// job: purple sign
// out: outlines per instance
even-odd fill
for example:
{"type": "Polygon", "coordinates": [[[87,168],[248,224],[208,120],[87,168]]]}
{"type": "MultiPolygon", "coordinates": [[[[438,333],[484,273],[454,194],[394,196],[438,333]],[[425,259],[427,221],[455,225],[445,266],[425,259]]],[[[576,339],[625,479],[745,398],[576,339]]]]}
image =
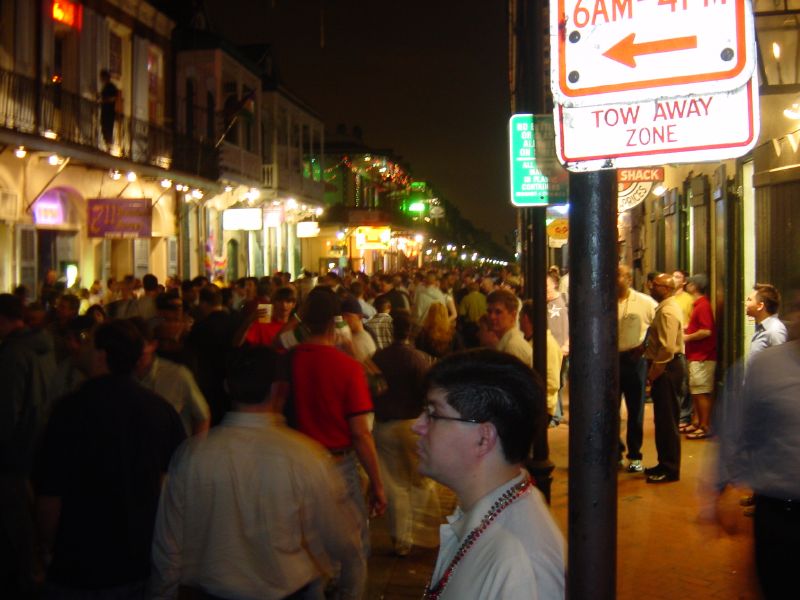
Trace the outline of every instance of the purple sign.
{"type": "Polygon", "coordinates": [[[104,238],[150,238],[152,231],[152,199],[108,198],[88,199],[88,236],[104,238]]]}

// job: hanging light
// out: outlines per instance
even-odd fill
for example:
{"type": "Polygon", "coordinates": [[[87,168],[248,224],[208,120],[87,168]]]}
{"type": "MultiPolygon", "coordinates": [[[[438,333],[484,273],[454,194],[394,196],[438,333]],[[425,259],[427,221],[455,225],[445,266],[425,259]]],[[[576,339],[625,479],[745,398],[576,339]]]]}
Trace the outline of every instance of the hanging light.
{"type": "Polygon", "coordinates": [[[161,180],[160,184],[163,189],[169,189],[172,185],[172,181],[169,179],[167,179],[166,178],[161,180]]]}
{"type": "Polygon", "coordinates": [[[56,154],[53,154],[48,157],[48,163],[53,166],[57,166],[61,161],[60,157],[56,154]]]}
{"type": "Polygon", "coordinates": [[[20,159],[24,158],[27,154],[27,151],[24,146],[19,146],[14,152],[15,156],[20,159]]]}
{"type": "Polygon", "coordinates": [[[135,172],[131,171],[127,173],[126,177],[128,182],[134,182],[137,180],[137,176],[135,172]]]}

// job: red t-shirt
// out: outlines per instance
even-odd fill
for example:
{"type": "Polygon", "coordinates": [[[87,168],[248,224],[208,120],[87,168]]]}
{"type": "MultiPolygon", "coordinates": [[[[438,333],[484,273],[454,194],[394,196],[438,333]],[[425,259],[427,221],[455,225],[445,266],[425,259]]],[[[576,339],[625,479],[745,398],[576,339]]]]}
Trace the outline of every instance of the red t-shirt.
{"type": "Polygon", "coordinates": [[[245,337],[245,341],[251,345],[258,346],[270,346],[277,335],[286,324],[285,322],[277,321],[266,323],[261,323],[256,321],[251,324],[245,337]]]}
{"type": "Polygon", "coordinates": [[[353,445],[347,418],[372,411],[373,407],[363,367],[355,360],[334,347],[316,344],[300,344],[292,352],[292,390],[298,429],[330,450],[349,448],[353,445]]]}
{"type": "Polygon", "coordinates": [[[717,335],[714,318],[710,303],[707,297],[703,295],[695,300],[690,318],[689,323],[685,330],[687,334],[703,329],[711,330],[711,335],[701,340],[693,340],[685,342],[685,349],[687,361],[717,361],[717,351],[716,347],[717,339],[717,335]]]}

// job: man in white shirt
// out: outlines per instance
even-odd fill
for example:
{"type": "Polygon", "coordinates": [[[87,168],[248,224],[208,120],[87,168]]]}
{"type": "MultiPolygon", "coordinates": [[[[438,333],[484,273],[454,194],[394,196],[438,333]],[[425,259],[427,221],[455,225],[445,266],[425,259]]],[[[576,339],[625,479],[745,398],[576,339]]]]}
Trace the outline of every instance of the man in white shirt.
{"type": "Polygon", "coordinates": [[[166,486],[161,496],[153,542],[152,598],[177,598],[180,586],[222,598],[251,598],[322,597],[323,579],[332,572],[333,563],[341,563],[339,582],[342,597],[355,600],[363,596],[366,572],[357,511],[329,455],[309,438],[287,428],[280,413],[281,398],[273,391],[276,357],[272,349],[262,347],[239,350],[229,365],[226,381],[234,407],[206,437],[192,439],[178,449],[171,464],[166,486]]]}
{"type": "Polygon", "coordinates": [[[528,367],[506,354],[494,350],[485,349],[450,355],[435,365],[427,375],[426,408],[411,429],[421,436],[418,445],[420,472],[451,488],[458,498],[459,506],[440,530],[440,549],[433,575],[424,597],[445,600],[481,600],[488,599],[519,600],[564,598],[564,542],[543,498],[521,465],[530,453],[535,423],[542,419],[546,409],[545,394],[540,378],[528,367]]]}
{"type": "Polygon", "coordinates": [[[531,344],[528,343],[519,327],[517,318],[519,305],[519,301],[511,290],[499,288],[489,294],[487,301],[487,312],[491,328],[499,339],[496,349],[502,352],[515,356],[531,368],[533,358],[531,344]]]}
{"type": "MultiPolygon", "coordinates": [[[[643,471],[641,450],[643,439],[643,420],[647,370],[647,362],[644,357],[644,344],[648,329],[654,318],[657,302],[651,297],[631,289],[632,279],[631,269],[626,265],[619,265],[617,282],[618,294],[618,336],[620,387],[620,396],[624,396],[627,412],[627,426],[626,435],[628,464],[626,470],[630,473],[639,473],[643,471]]],[[[620,455],[625,448],[624,444],[620,441],[620,455]]]]}

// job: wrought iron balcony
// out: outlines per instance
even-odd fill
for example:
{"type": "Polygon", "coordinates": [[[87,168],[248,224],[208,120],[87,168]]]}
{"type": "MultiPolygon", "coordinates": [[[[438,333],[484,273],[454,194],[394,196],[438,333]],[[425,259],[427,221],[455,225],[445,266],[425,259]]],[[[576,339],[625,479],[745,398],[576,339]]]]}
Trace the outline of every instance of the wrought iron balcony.
{"type": "Polygon", "coordinates": [[[189,172],[213,180],[218,178],[218,158],[213,146],[189,137],[177,135],[166,127],[122,114],[116,114],[109,144],[104,138],[100,114],[100,105],[97,101],[63,90],[60,84],[44,84],[37,86],[36,80],[5,70],[0,70],[0,126],[21,133],[30,134],[104,153],[143,164],[189,172]]]}

